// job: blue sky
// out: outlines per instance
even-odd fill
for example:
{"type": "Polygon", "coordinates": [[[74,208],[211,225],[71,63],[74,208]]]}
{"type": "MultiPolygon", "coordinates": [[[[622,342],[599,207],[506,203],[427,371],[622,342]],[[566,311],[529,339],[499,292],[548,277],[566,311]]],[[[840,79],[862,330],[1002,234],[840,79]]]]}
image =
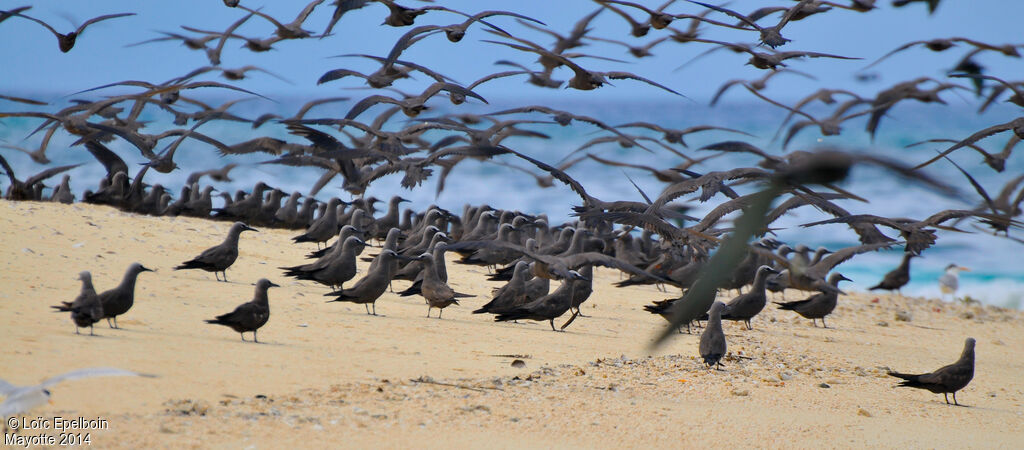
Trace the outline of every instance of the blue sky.
{"type": "MultiPolygon", "coordinates": [[[[70,19],[79,22],[98,15],[134,11],[138,16],[115,19],[90,26],[70,54],[60,54],[54,37],[40,25],[15,17],[0,24],[0,54],[7,67],[0,76],[0,93],[57,96],[119,80],[164,81],[208,64],[202,52],[189,50],[175,41],[126,48],[125,45],[160,36],[156,31],[181,32],[180,25],[221,31],[246,13],[212,0],[191,0],[151,2],[46,0],[29,2],[35,7],[26,13],[52,24],[61,32],[73,29],[70,19]]],[[[909,50],[871,69],[881,77],[871,84],[854,82],[853,74],[873,59],[910,40],[960,36],[995,43],[1020,42],[1019,18],[1024,16],[1024,0],[955,1],[945,0],[931,17],[922,3],[895,10],[887,1],[878,1],[881,8],[867,14],[837,10],[788,24],[782,34],[794,41],[779,50],[806,50],[866,58],[862,61],[805,60],[793,62],[789,67],[815,75],[818,82],[794,76],[777,78],[767,92],[777,98],[792,99],[822,86],[846,87],[870,94],[890,84],[919,76],[941,77],[967,50],[966,45],[937,54],[920,48],[909,50]]],[[[365,96],[357,79],[346,79],[319,86],[314,83],[323,72],[340,67],[370,72],[375,65],[360,59],[330,57],[347,53],[386,54],[395,40],[408,29],[379,25],[388,12],[384,5],[374,4],[347,14],[328,38],[280,42],[274,51],[257,55],[240,48],[240,41],[229,41],[222,57],[224,67],[259,66],[289,80],[292,85],[258,72],[236,84],[272,97],[365,96]]],[[[618,45],[594,43],[580,51],[627,60],[628,64],[582,59],[578,61],[589,69],[631,71],[667,85],[696,101],[705,102],[725,79],[760,77],[765,72],[744,65],[747,57],[719,51],[678,71],[672,70],[711,47],[705,45],[668,43],[654,49],[655,58],[637,62],[618,45]]],[[[485,74],[505,69],[492,64],[502,58],[532,64],[533,56],[479,41],[493,36],[473,26],[463,41],[453,45],[441,36],[432,36],[412,47],[402,58],[420,62],[467,85],[485,74]]],[[[563,98],[567,100],[644,100],[689,101],[667,96],[665,92],[638,82],[620,81],[600,89],[600,93],[542,89],[526,84],[523,77],[504,79],[480,86],[477,92],[488,98],[563,98]]],[[[579,0],[540,1],[528,0],[522,2],[457,0],[437,3],[466,12],[515,6],[515,11],[544,21],[552,30],[567,31],[579,18],[598,7],[594,2],[579,0]]],[[[654,30],[642,40],[630,37],[627,23],[607,10],[594,21],[594,36],[639,42],[658,38],[665,31],[654,30]]],[[[994,74],[1010,78],[1022,72],[1022,62],[992,53],[978,57],[994,74]]],[[[305,2],[242,2],[285,21],[292,21],[305,2]]],[[[494,18],[494,24],[547,46],[551,39],[527,30],[508,17],[494,18]]],[[[310,31],[323,31],[332,11],[329,1],[324,1],[305,24],[310,31]]],[[[751,43],[757,38],[753,32],[708,30],[707,38],[751,43]]],[[[256,16],[237,31],[248,36],[270,36],[274,27],[256,16]]],[[[418,18],[417,25],[459,23],[459,16],[436,10],[418,18]]],[[[396,82],[396,88],[419,92],[429,81],[423,78],[396,82]]],[[[732,9],[748,12],[767,3],[747,0],[730,2],[732,9]]],[[[668,8],[673,12],[698,13],[703,7],[680,1],[668,8]]],[[[726,96],[727,101],[748,102],[752,96],[738,89],[726,96]]],[[[567,79],[572,73],[562,68],[556,78],[567,79]]],[[[18,2],[4,2],[8,9],[22,5],[18,2]]],[[[733,22],[719,13],[708,17],[733,22]]],[[[199,78],[223,80],[212,73],[199,78]]],[[[417,6],[425,4],[406,0],[406,5],[417,6]]],[[[642,20],[642,13],[634,10],[633,16],[642,20]]],[[[686,27],[685,21],[672,26],[686,27]]]]}

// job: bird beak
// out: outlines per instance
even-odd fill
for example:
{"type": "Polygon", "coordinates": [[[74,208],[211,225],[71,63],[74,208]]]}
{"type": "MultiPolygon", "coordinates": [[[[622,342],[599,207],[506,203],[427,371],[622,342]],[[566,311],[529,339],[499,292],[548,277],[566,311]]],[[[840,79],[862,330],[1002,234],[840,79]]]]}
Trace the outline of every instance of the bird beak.
{"type": "Polygon", "coordinates": [[[270,282],[269,286],[272,287],[279,287],[281,286],[273,282],[270,282]]]}
{"type": "Polygon", "coordinates": [[[142,271],[146,271],[155,272],[155,270],[151,269],[148,268],[144,266],[140,266],[140,270],[142,271]]]}
{"type": "Polygon", "coordinates": [[[586,277],[579,273],[575,271],[571,271],[569,272],[572,277],[572,279],[586,281],[590,281],[590,278],[586,277]]]}
{"type": "Polygon", "coordinates": [[[844,276],[840,275],[839,279],[841,280],[850,281],[854,281],[844,276]]]}
{"type": "Polygon", "coordinates": [[[244,229],[244,230],[258,232],[260,231],[258,230],[247,225],[246,225],[244,229]]]}
{"type": "Polygon", "coordinates": [[[398,203],[406,202],[410,202],[412,201],[404,198],[400,198],[398,203]]]}
{"type": "Polygon", "coordinates": [[[962,271],[971,271],[971,269],[964,267],[959,267],[959,270],[962,271]]]}

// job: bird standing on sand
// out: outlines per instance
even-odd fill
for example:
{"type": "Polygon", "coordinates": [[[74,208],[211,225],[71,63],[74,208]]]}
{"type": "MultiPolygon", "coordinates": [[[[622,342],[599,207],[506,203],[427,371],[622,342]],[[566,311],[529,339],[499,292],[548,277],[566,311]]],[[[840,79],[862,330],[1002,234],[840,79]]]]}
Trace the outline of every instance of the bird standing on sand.
{"type": "Polygon", "coordinates": [[[906,251],[899,266],[886,274],[880,282],[876,285],[868,288],[870,290],[882,289],[891,291],[895,290],[899,294],[900,289],[910,281],[909,267],[911,258],[919,255],[914,254],[906,251]]]}
{"type": "Polygon", "coordinates": [[[58,312],[71,312],[71,318],[76,326],[76,334],[80,334],[78,329],[81,327],[90,326],[90,335],[94,335],[93,330],[93,324],[99,321],[104,317],[102,305],[96,293],[92,283],[91,273],[87,270],[79,273],[79,280],[83,281],[79,296],[73,302],[64,302],[60,305],[50,306],[58,312]]]}
{"type": "Polygon", "coordinates": [[[205,320],[209,323],[227,326],[240,333],[242,341],[244,342],[244,332],[253,331],[253,341],[258,343],[257,330],[267,323],[270,314],[268,297],[267,292],[270,287],[280,287],[276,284],[264,278],[257,282],[253,300],[240,305],[232,312],[218,316],[212,320],[205,320]]]}
{"type": "Polygon", "coordinates": [[[749,321],[755,316],[762,311],[767,302],[767,297],[765,293],[765,285],[768,274],[775,274],[779,272],[767,265],[762,265],[757,269],[752,288],[747,293],[741,294],[730,301],[723,312],[721,318],[734,321],[743,321],[749,331],[753,329],[749,321]]]}
{"type": "Polygon", "coordinates": [[[424,273],[423,281],[420,288],[421,294],[426,300],[428,304],[428,312],[427,316],[429,319],[431,309],[435,308],[439,308],[439,320],[444,308],[452,304],[458,304],[458,298],[469,297],[473,297],[473,295],[462,294],[456,292],[444,282],[440,280],[435,268],[435,263],[432,255],[427,252],[415,259],[422,261],[424,273]]]}
{"type": "Polygon", "coordinates": [[[391,278],[393,274],[392,263],[398,256],[394,250],[384,249],[375,259],[366,276],[359,280],[353,287],[325,294],[325,296],[337,296],[328,302],[348,302],[365,304],[367,314],[376,315],[375,308],[375,302],[387,289],[391,282],[391,278]],[[369,305],[374,306],[371,314],[369,305]]]}
{"type": "Polygon", "coordinates": [[[953,264],[949,264],[945,269],[944,273],[938,280],[940,288],[941,294],[949,294],[954,298],[959,286],[959,273],[962,271],[969,271],[970,269],[953,264]]]}
{"type": "Polygon", "coordinates": [[[217,280],[227,282],[226,273],[226,269],[234,263],[238,255],[238,247],[239,235],[244,231],[259,231],[241,222],[237,222],[232,225],[229,231],[227,238],[220,244],[204,251],[198,256],[191,260],[185,262],[173,269],[175,270],[188,269],[201,269],[210,272],[214,272],[217,280]],[[224,274],[224,280],[220,279],[216,272],[220,272],[224,274]]]}
{"type": "Polygon", "coordinates": [[[824,318],[833,312],[837,304],[838,294],[838,283],[843,280],[851,281],[840,273],[832,273],[828,280],[829,284],[836,288],[835,290],[826,291],[822,291],[803,300],[783,303],[776,302],[780,309],[793,311],[805,318],[811,318],[815,327],[816,325],[816,319],[821,319],[824,328],[828,328],[825,322],[824,318]]]}
{"type": "Polygon", "coordinates": [[[721,322],[721,313],[726,306],[723,302],[716,301],[708,312],[708,320],[705,329],[701,335],[699,343],[699,351],[704,363],[709,369],[713,366],[721,366],[720,361],[727,351],[727,344],[721,322]]]}
{"type": "Polygon", "coordinates": [[[960,358],[955,362],[930,373],[920,374],[906,374],[890,371],[888,375],[903,379],[898,386],[925,389],[935,393],[943,393],[947,404],[949,404],[948,397],[949,392],[953,394],[954,405],[959,406],[956,399],[956,391],[965,388],[973,378],[975,357],[975,339],[968,337],[966,341],[960,358]]]}
{"type": "MultiPolygon", "coordinates": [[[[553,331],[561,331],[554,328],[553,320],[565,314],[572,306],[574,284],[579,281],[570,279],[563,279],[560,287],[553,292],[529,303],[513,307],[501,312],[496,316],[495,321],[505,321],[525,319],[539,321],[548,320],[553,331]]],[[[562,326],[563,330],[571,321],[562,326]]]]}
{"type": "Polygon", "coordinates": [[[128,268],[121,283],[116,287],[98,295],[103,311],[103,317],[107,319],[109,328],[120,328],[117,324],[117,316],[125,313],[133,306],[135,285],[137,278],[140,273],[153,270],[145,267],[138,263],[133,263],[128,268]],[[113,318],[113,324],[110,323],[113,318]]]}

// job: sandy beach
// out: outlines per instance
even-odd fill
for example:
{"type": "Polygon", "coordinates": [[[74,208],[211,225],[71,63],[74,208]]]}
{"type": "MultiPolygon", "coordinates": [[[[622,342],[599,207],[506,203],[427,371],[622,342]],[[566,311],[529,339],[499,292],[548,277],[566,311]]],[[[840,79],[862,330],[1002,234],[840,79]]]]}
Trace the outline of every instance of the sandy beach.
{"type": "MultiPolygon", "coordinates": [[[[754,319],[752,332],[737,323],[725,324],[730,352],[723,371],[706,371],[697,360],[697,335],[682,334],[654,352],[648,346],[665,321],[642,310],[642,305],[679,294],[650,287],[613,288],[620,274],[604,268],[595,273],[595,292],[566,333],[551,332],[547,323],[494,323],[490,315],[471,315],[498,283],[485,281],[483,268],[448,263],[450,282],[458,291],[477,295],[445,310],[442,319],[427,318],[423,299],[386,293],[377,304],[378,317],[365,315],[362,305],[325,303],[326,287],[283,277],[278,267],[300,264],[315,245],[292,245],[295,231],[267,229],[242,235],[239,260],[227,271],[230,283],[216,282],[212,273],[171,269],[223,239],[229,224],[207,220],[140,216],[101,206],[2,201],[0,205],[2,269],[0,273],[0,378],[15,384],[35,384],[53,375],[77,368],[111,366],[152,374],[157,378],[96,378],[62,383],[51,389],[53,402],[28,416],[104,418],[107,430],[89,430],[92,445],[121,448],[158,447],[234,447],[279,448],[296,446],[514,448],[646,447],[677,448],[698,444],[753,447],[1019,447],[1024,440],[1024,357],[1018,349],[1024,337],[1020,311],[928,299],[857,293],[842,297],[827,329],[812,327],[810,320],[770,307],[754,319]],[[97,292],[116,286],[132,261],[158,270],[140,275],[134,308],[119,319],[120,331],[98,322],[95,336],[77,335],[67,313],[54,314],[48,306],[72,300],[79,291],[78,271],[91,270],[97,292]],[[896,386],[886,369],[924,373],[956,360],[967,336],[978,339],[975,380],[956,397],[969,407],[946,406],[941,395],[896,386]],[[283,286],[270,291],[271,320],[259,333],[261,343],[242,342],[232,330],[203,322],[252,298],[254,281],[265,276],[283,286]],[[895,317],[904,307],[910,311],[909,321],[895,317]]],[[[54,430],[22,430],[21,435],[54,434],[54,430]]],[[[804,295],[789,290],[787,300],[804,295]]]]}

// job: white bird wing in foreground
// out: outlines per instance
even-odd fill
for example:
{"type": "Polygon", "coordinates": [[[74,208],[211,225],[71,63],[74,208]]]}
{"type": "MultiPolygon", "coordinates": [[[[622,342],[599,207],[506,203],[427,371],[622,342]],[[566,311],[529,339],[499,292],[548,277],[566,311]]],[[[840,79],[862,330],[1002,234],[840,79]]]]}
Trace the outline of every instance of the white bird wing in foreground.
{"type": "Polygon", "coordinates": [[[7,397],[0,406],[0,417],[6,417],[25,412],[31,409],[49,402],[49,393],[46,389],[60,382],[92,377],[111,376],[137,376],[154,377],[154,375],[142,374],[122,369],[106,367],[96,367],[76,370],[52,377],[43,381],[41,384],[32,386],[16,386],[0,378],[0,394],[7,397]]]}

